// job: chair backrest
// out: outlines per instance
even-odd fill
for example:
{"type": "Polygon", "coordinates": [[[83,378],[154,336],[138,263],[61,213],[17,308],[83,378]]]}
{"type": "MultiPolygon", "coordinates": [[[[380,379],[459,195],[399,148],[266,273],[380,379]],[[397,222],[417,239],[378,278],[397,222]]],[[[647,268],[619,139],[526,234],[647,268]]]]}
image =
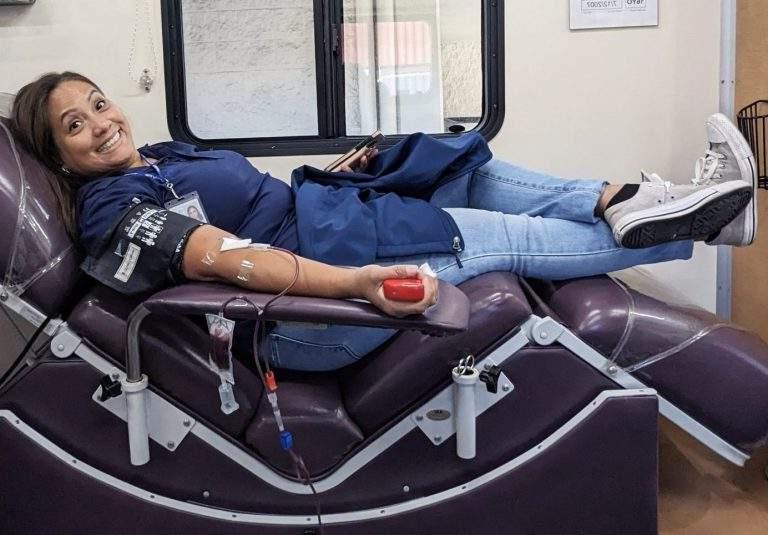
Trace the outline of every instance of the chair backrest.
{"type": "Polygon", "coordinates": [[[9,120],[0,116],[0,229],[0,273],[4,290],[21,297],[48,315],[57,314],[80,279],[79,260],[76,249],[59,218],[56,199],[49,182],[52,174],[16,142],[11,133],[9,120]]]}

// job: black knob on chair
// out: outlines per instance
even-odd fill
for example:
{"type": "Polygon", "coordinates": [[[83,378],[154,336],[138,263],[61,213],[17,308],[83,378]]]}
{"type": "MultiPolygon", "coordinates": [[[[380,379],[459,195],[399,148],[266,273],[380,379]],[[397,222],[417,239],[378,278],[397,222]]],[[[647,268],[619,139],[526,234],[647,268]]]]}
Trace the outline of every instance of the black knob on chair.
{"type": "Polygon", "coordinates": [[[109,375],[105,375],[100,382],[101,389],[101,393],[99,397],[100,401],[104,402],[111,398],[117,397],[121,395],[121,386],[119,381],[114,379],[109,375]]]}
{"type": "Polygon", "coordinates": [[[480,373],[479,378],[480,381],[486,384],[487,391],[491,393],[496,394],[498,390],[498,382],[501,371],[499,367],[494,365],[488,369],[480,373]]]}

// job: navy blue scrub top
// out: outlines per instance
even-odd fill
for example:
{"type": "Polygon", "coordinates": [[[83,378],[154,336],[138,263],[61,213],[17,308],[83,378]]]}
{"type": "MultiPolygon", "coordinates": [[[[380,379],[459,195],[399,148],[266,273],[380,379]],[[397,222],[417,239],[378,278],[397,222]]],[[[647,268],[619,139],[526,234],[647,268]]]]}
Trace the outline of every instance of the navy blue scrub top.
{"type": "Polygon", "coordinates": [[[80,240],[89,255],[96,256],[107,244],[116,224],[133,202],[147,202],[162,207],[175,197],[166,186],[166,180],[173,184],[173,189],[179,197],[197,191],[210,224],[241,237],[298,252],[298,241],[293,193],[287,184],[259,171],[244,157],[236,152],[199,150],[194,146],[177,142],[168,142],[144,147],[138,150],[144,157],[156,159],[160,177],[153,166],[132,168],[120,174],[106,176],[87,183],[78,191],[80,240]]]}

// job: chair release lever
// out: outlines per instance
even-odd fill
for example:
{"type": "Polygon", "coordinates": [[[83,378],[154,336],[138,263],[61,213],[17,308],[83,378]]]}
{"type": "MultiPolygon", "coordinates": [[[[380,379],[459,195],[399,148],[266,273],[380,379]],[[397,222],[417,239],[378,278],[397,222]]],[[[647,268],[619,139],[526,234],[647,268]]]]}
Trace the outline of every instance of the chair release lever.
{"type": "Polygon", "coordinates": [[[495,394],[498,392],[498,384],[499,378],[501,374],[501,370],[498,366],[494,365],[489,368],[481,372],[479,376],[479,380],[485,384],[488,392],[495,394]]]}
{"type": "Polygon", "coordinates": [[[121,395],[122,391],[120,383],[118,380],[112,378],[111,375],[108,374],[103,376],[100,382],[101,392],[98,399],[103,402],[107,401],[109,399],[117,397],[121,395]]]}

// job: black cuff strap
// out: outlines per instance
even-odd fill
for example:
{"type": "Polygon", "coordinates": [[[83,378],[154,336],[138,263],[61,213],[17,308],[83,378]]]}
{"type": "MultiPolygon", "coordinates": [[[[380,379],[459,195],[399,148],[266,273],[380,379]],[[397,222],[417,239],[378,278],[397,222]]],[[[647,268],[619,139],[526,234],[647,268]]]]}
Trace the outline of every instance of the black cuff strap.
{"type": "Polygon", "coordinates": [[[184,247],[191,231],[203,224],[199,221],[158,207],[148,203],[141,203],[128,209],[112,233],[109,242],[97,256],[87,256],[81,267],[87,274],[109,287],[121,293],[134,294],[162,288],[177,278],[184,247]]]}

